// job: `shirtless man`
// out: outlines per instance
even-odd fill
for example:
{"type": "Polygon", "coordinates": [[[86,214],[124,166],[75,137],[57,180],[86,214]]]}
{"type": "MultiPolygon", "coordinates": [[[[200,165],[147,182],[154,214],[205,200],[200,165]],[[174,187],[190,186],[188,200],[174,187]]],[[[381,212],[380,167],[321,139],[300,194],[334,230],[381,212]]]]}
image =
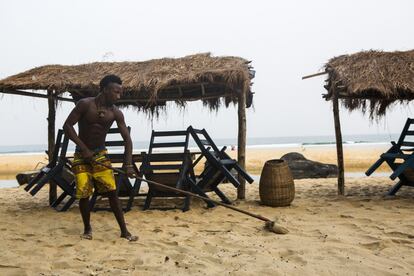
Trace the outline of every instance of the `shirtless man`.
{"type": "Polygon", "coordinates": [[[89,198],[93,193],[94,182],[98,192],[108,196],[110,205],[113,212],[120,227],[121,233],[121,237],[133,242],[138,239],[127,230],[122,209],[116,193],[116,186],[113,171],[96,163],[95,160],[110,166],[110,159],[106,156],[105,141],[107,133],[115,120],[125,143],[125,148],[123,168],[131,178],[134,174],[134,170],[132,164],[132,142],[122,113],[114,104],[120,97],[122,93],[122,81],[118,76],[112,75],[107,75],[100,82],[100,93],[95,97],[81,99],[76,106],[71,112],[65,122],[63,127],[66,135],[76,144],[76,149],[75,156],[72,168],[76,181],[76,196],[79,200],[79,205],[84,225],[84,232],[81,238],[92,239],[92,229],[90,223],[90,215],[89,198]],[[75,132],[74,125],[78,123],[79,131],[79,135],[75,132]]]}

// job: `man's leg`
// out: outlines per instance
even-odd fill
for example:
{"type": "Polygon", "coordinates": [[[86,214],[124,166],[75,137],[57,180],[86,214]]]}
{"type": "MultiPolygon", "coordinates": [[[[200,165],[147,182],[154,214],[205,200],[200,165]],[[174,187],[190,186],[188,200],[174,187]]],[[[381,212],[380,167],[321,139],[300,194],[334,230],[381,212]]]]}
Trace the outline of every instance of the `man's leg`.
{"type": "Polygon", "coordinates": [[[116,191],[111,191],[107,193],[111,208],[115,216],[120,228],[121,232],[121,237],[125,238],[130,241],[135,241],[139,238],[137,236],[133,236],[127,229],[125,221],[124,216],[116,191]]]}
{"type": "Polygon", "coordinates": [[[81,198],[79,201],[79,206],[83,222],[84,226],[84,232],[82,236],[82,238],[88,239],[92,239],[92,229],[90,223],[90,215],[89,198],[81,198]]]}
{"type": "Polygon", "coordinates": [[[90,214],[89,197],[93,192],[93,183],[90,181],[92,180],[90,174],[92,170],[91,166],[84,160],[79,152],[75,152],[74,159],[72,165],[72,171],[75,175],[76,187],[76,196],[79,200],[79,207],[83,222],[84,226],[84,232],[81,236],[81,238],[86,239],[92,239],[92,229],[90,223],[90,214]]]}

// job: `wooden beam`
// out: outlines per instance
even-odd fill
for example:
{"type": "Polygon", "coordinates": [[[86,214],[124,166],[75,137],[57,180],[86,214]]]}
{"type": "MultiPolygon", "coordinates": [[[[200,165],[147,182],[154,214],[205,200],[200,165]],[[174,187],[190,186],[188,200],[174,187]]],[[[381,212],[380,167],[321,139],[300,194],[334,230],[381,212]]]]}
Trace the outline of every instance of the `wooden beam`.
{"type": "MultiPolygon", "coordinates": [[[[47,99],[50,97],[47,95],[30,92],[23,91],[17,90],[2,90],[0,93],[16,95],[27,96],[32,97],[43,98],[47,99]]],[[[59,97],[53,97],[57,100],[70,102],[74,102],[74,100],[69,98],[59,97]]]]}
{"type": "Polygon", "coordinates": [[[303,75],[302,80],[318,76],[327,74],[329,72],[325,71],[323,72],[316,73],[309,75],[304,76],[303,75]]]}
{"type": "MultiPolygon", "coordinates": [[[[219,94],[207,95],[203,97],[196,96],[192,97],[185,97],[178,99],[175,97],[162,97],[155,99],[158,101],[170,101],[181,100],[188,101],[205,100],[219,98],[231,96],[234,96],[234,94],[226,93],[224,94],[219,94]]],[[[122,99],[117,101],[116,104],[133,104],[137,102],[142,102],[146,103],[148,102],[148,98],[139,98],[135,99],[122,99]]]]}
{"type": "Polygon", "coordinates": [[[161,89],[162,92],[164,90],[175,89],[179,87],[184,88],[195,87],[199,87],[202,85],[208,86],[209,85],[219,85],[228,87],[228,83],[224,82],[197,82],[193,83],[187,84],[182,84],[170,85],[161,89]]]}
{"type": "Polygon", "coordinates": [[[337,94],[334,91],[332,100],[333,102],[334,125],[335,126],[336,146],[337,152],[338,174],[338,194],[340,195],[344,195],[345,180],[344,177],[344,166],[343,151],[342,138],[340,122],[339,111],[339,102],[337,94]]]}
{"type": "Polygon", "coordinates": [[[205,96],[205,87],[203,83],[201,83],[201,95],[202,97],[205,96]]]}
{"type": "MultiPolygon", "coordinates": [[[[56,110],[55,99],[53,94],[53,90],[49,90],[47,91],[48,103],[48,119],[47,117],[48,123],[48,153],[49,161],[52,160],[53,156],[53,152],[55,145],[55,124],[56,110]]],[[[51,205],[57,198],[57,187],[56,183],[53,182],[55,181],[50,181],[49,186],[49,204],[51,205]]]]}
{"type": "MultiPolygon", "coordinates": [[[[245,169],[246,149],[246,94],[249,84],[245,84],[244,87],[238,97],[238,145],[237,154],[239,166],[243,169],[245,169]]],[[[245,180],[239,173],[238,178],[240,185],[237,190],[237,199],[245,199],[245,180]]]]}

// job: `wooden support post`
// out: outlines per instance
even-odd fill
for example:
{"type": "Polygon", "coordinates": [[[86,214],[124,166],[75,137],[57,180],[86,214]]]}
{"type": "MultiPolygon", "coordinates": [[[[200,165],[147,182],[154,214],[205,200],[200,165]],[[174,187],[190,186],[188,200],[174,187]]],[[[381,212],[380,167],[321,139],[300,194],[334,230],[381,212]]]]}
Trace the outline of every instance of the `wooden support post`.
{"type": "Polygon", "coordinates": [[[338,174],[338,194],[340,195],[344,195],[344,188],[345,184],[344,173],[344,166],[343,151],[342,138],[340,122],[339,111],[339,106],[338,95],[334,92],[332,97],[333,105],[334,122],[335,128],[336,144],[337,152],[338,174]]]}
{"type": "MultiPolygon", "coordinates": [[[[239,166],[243,169],[245,169],[246,149],[246,89],[248,89],[248,85],[245,85],[238,98],[238,150],[237,154],[239,166]]],[[[239,173],[238,178],[241,185],[238,187],[237,194],[237,199],[245,199],[245,180],[239,173]]]]}
{"type": "MultiPolygon", "coordinates": [[[[49,161],[52,160],[53,152],[55,144],[55,126],[56,108],[56,104],[52,90],[48,90],[47,92],[48,98],[48,119],[47,117],[48,123],[48,153],[49,161]]],[[[49,204],[51,205],[57,198],[57,188],[56,184],[52,180],[49,184],[50,189],[49,190],[49,204]]]]}

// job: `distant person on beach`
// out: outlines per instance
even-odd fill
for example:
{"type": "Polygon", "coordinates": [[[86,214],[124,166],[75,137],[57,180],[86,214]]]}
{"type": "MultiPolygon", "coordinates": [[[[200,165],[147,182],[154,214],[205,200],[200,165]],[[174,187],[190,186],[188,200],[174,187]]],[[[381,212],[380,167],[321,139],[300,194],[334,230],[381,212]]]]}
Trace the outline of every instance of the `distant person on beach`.
{"type": "Polygon", "coordinates": [[[84,225],[84,232],[81,237],[85,239],[92,239],[92,228],[90,224],[90,216],[89,197],[93,194],[94,182],[98,192],[107,195],[112,210],[120,227],[121,233],[121,237],[131,241],[135,241],[139,238],[131,234],[127,229],[123,213],[116,191],[116,186],[113,171],[95,162],[96,161],[110,166],[111,162],[107,156],[107,152],[105,148],[105,141],[107,133],[115,120],[125,143],[125,150],[123,167],[130,178],[135,174],[132,163],[132,142],[122,113],[114,104],[120,97],[122,93],[122,81],[118,76],[112,75],[107,75],[100,82],[100,93],[95,97],[84,98],[79,101],[66,120],[63,127],[66,135],[76,144],[76,150],[72,168],[76,181],[76,196],[79,200],[79,205],[84,225]],[[74,125],[78,123],[79,131],[79,135],[75,132],[74,125]]]}

